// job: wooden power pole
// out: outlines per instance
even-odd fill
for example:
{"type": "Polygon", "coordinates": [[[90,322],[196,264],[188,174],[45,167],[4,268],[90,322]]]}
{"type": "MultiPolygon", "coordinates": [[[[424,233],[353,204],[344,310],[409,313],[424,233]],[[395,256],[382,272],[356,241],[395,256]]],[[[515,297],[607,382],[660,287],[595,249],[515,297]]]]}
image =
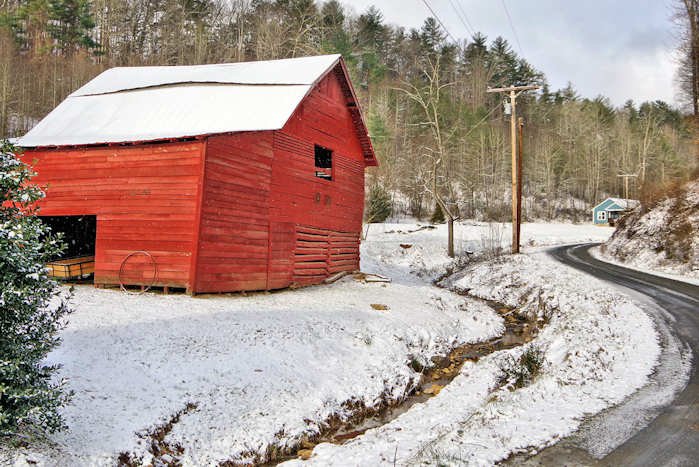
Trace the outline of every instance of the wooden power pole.
{"type": "MultiPolygon", "coordinates": [[[[512,254],[519,253],[520,245],[521,203],[521,161],[517,150],[516,99],[521,92],[538,89],[541,86],[531,85],[529,86],[512,86],[505,88],[491,88],[487,89],[487,93],[509,93],[511,109],[511,137],[512,159],[512,254]]],[[[521,134],[521,125],[520,127],[520,136],[521,134]]]]}
{"type": "Polygon", "coordinates": [[[636,174],[621,174],[617,176],[623,178],[624,178],[625,186],[625,199],[627,203],[627,208],[628,206],[629,195],[628,186],[629,178],[632,177],[638,177],[638,175],[636,174]]]}

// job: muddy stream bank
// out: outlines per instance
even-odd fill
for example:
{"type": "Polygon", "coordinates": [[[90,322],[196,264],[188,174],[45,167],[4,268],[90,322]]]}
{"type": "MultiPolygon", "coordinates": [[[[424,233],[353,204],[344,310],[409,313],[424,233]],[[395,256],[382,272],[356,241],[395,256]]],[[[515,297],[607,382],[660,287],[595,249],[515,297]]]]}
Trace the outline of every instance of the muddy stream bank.
{"type": "MultiPolygon", "coordinates": [[[[469,344],[453,348],[447,355],[433,357],[426,367],[415,360],[408,363],[420,376],[419,383],[405,394],[403,398],[392,400],[387,393],[377,406],[367,407],[360,401],[346,401],[343,405],[346,413],[353,414],[348,418],[343,419],[338,415],[333,415],[320,424],[320,433],[312,437],[305,437],[290,447],[282,430],[277,435],[279,442],[268,446],[264,452],[251,452],[243,453],[244,462],[229,460],[218,463],[219,467],[256,466],[275,466],[287,460],[310,458],[316,445],[323,443],[343,444],[363,434],[368,430],[387,424],[409,410],[416,404],[423,403],[435,396],[458,376],[465,361],[475,361],[494,352],[513,348],[529,342],[537,335],[541,324],[527,318],[525,314],[500,303],[479,299],[464,292],[454,292],[485,303],[504,319],[505,330],[502,335],[485,342],[469,344]]],[[[167,422],[138,435],[149,445],[148,451],[153,457],[149,465],[156,467],[177,467],[182,465],[181,458],[185,451],[180,445],[168,443],[165,438],[182,415],[196,408],[196,403],[190,403],[167,422]]],[[[144,465],[143,458],[123,451],[116,462],[117,466],[130,467],[144,465]]]]}
{"type": "MultiPolygon", "coordinates": [[[[410,366],[421,375],[419,384],[407,394],[405,398],[395,401],[382,403],[379,407],[369,408],[358,405],[351,407],[354,414],[348,421],[332,418],[326,421],[320,434],[312,438],[304,438],[296,448],[290,450],[271,446],[265,455],[266,461],[254,464],[260,466],[275,466],[285,461],[298,458],[309,459],[316,445],[323,443],[343,444],[363,434],[368,430],[387,424],[417,404],[423,403],[435,396],[457,376],[466,361],[475,361],[494,352],[513,348],[529,342],[535,337],[539,330],[538,323],[528,319],[516,309],[510,308],[500,303],[478,299],[486,303],[504,319],[505,331],[502,336],[484,342],[464,345],[454,348],[445,356],[432,358],[429,367],[424,367],[415,361],[410,362],[410,366]]],[[[220,463],[222,467],[237,466],[235,462],[220,463]]]]}

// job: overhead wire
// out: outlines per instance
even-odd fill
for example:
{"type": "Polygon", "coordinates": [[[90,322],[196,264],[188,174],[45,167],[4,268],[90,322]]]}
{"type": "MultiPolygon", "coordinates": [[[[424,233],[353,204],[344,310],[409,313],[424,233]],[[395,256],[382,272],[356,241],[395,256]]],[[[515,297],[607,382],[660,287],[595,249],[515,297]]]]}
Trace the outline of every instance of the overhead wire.
{"type": "MultiPolygon", "coordinates": [[[[468,33],[471,33],[472,37],[475,37],[474,29],[469,21],[463,8],[458,0],[456,2],[464,16],[462,17],[454,7],[454,3],[450,0],[451,4],[468,33]]],[[[431,6],[429,4],[426,0],[421,0],[425,5],[447,34],[457,45],[459,43],[447,28],[431,6]]],[[[470,129],[464,137],[468,136],[478,127],[492,115],[498,107],[496,106],[487,113],[483,118],[470,128],[470,129]]],[[[522,48],[513,25],[505,4],[504,5],[504,0],[502,0],[507,15],[516,40],[523,56],[522,48]]]]}
{"type": "Polygon", "coordinates": [[[524,53],[519,39],[517,34],[512,20],[510,14],[506,5],[505,0],[501,0],[501,2],[505,12],[512,31],[520,51],[520,52],[523,58],[524,57],[524,53]]]}
{"type": "Polygon", "coordinates": [[[430,11],[434,17],[439,23],[445,31],[455,44],[458,44],[458,42],[448,29],[446,27],[439,17],[428,3],[427,0],[422,0],[425,5],[430,11]]]}
{"type": "Polygon", "coordinates": [[[456,7],[454,3],[454,0],[449,0],[450,3],[452,7],[467,33],[469,35],[472,37],[475,35],[472,29],[469,27],[459,11],[456,7]]]}
{"type": "Polygon", "coordinates": [[[473,37],[475,37],[475,33],[477,33],[477,30],[472,24],[469,20],[468,15],[467,15],[465,10],[461,4],[460,0],[456,0],[456,3],[463,16],[463,17],[470,28],[473,32],[474,32],[473,37]]]}

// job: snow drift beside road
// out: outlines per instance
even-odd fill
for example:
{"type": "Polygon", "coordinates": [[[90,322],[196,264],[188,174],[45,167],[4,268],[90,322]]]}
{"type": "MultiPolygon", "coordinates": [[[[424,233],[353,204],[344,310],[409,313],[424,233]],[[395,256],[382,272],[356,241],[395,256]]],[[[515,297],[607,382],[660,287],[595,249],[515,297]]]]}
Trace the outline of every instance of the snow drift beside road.
{"type": "MultiPolygon", "coordinates": [[[[52,465],[113,465],[121,450],[143,456],[148,463],[148,440],[137,436],[165,422],[191,402],[198,405],[180,417],[165,441],[183,446],[182,463],[187,466],[215,464],[227,460],[248,461],[271,445],[291,445],[304,435],[312,435],[330,414],[347,415],[346,399],[374,405],[382,398],[398,398],[420,376],[407,365],[411,358],[424,361],[463,343],[486,340],[503,332],[502,320],[486,305],[433,286],[430,281],[454,263],[446,256],[446,226],[421,230],[419,225],[373,225],[362,249],[362,270],[390,275],[392,284],[367,284],[348,277],[334,284],[263,294],[196,297],[150,294],[130,297],[117,291],[78,287],[75,299],[76,311],[63,335],[64,342],[49,358],[64,365],[60,376],[67,377],[77,396],[65,412],[70,431],[51,436],[50,443],[0,453],[0,463],[52,465]],[[387,311],[372,309],[371,304],[388,305],[387,311]]],[[[641,313],[622,299],[606,298],[608,290],[550,261],[517,256],[511,266],[519,267],[518,276],[506,277],[508,264],[480,264],[460,286],[473,288],[472,292],[507,302],[535,296],[516,285],[538,286],[555,299],[561,293],[560,313],[551,318],[552,330],[542,334],[552,369],[526,390],[498,393],[498,401],[490,401],[503,352],[466,366],[459,377],[426,404],[416,406],[390,426],[402,428],[398,456],[407,456],[425,444],[439,450],[459,449],[459,429],[475,439],[493,435],[473,459],[494,459],[529,442],[540,445],[573,428],[582,412],[600,410],[640,385],[653,361],[654,341],[641,313]],[[546,419],[522,409],[560,403],[562,408],[546,419]],[[570,373],[558,360],[570,346],[576,347],[567,361],[577,366],[570,373]],[[636,352],[638,361],[624,372],[618,366],[628,363],[628,352],[636,352]],[[482,419],[483,431],[466,421],[482,419]],[[610,377],[617,377],[617,388],[607,385],[610,377]],[[572,411],[571,404],[578,399],[586,400],[572,411]],[[517,427],[517,435],[504,430],[517,427]]],[[[370,464],[393,459],[395,447],[387,427],[371,431],[337,452],[340,457],[326,457],[324,444],[316,449],[318,458],[346,464],[366,457],[370,464]]],[[[523,224],[524,244],[545,245],[603,240],[610,230],[591,226],[523,224]]],[[[457,224],[458,251],[481,249],[483,236],[493,233],[486,223],[457,224]]],[[[509,231],[499,226],[502,246],[509,241],[509,231]]]]}
{"type": "MultiPolygon", "coordinates": [[[[448,280],[450,286],[489,300],[496,300],[549,322],[532,342],[526,346],[494,353],[474,363],[467,362],[458,376],[435,397],[413,408],[390,423],[372,430],[342,446],[323,444],[315,448],[310,465],[404,465],[408,464],[455,465],[490,465],[515,453],[545,447],[572,433],[584,416],[598,412],[619,402],[645,384],[657,361],[660,351],[651,319],[627,298],[599,281],[561,265],[543,254],[511,256],[495,264],[479,264],[448,280]],[[517,358],[534,345],[545,353],[545,362],[541,372],[529,386],[513,391],[499,387],[505,361],[511,356],[517,358]]],[[[302,465],[296,460],[289,465],[302,465]]]]}
{"type": "Polygon", "coordinates": [[[699,279],[699,180],[695,180],[683,186],[669,197],[661,200],[649,211],[643,213],[641,205],[618,221],[618,227],[612,236],[601,249],[602,256],[644,270],[657,270],[671,274],[685,275],[699,279]]]}

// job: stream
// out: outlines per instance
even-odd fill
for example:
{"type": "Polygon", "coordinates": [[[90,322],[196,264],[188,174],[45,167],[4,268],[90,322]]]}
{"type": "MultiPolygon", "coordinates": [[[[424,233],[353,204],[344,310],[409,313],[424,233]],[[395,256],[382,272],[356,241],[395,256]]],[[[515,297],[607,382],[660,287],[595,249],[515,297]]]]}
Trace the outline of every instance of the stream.
{"type": "Polygon", "coordinates": [[[363,434],[368,430],[387,424],[409,410],[416,404],[423,403],[435,396],[459,374],[466,361],[477,361],[481,358],[494,352],[522,345],[532,340],[539,330],[536,323],[528,320],[513,309],[496,302],[483,301],[504,318],[505,330],[502,336],[484,342],[464,345],[454,348],[445,357],[432,357],[431,366],[422,368],[415,362],[411,363],[412,368],[422,374],[419,384],[401,400],[397,400],[376,410],[363,410],[359,406],[357,415],[348,421],[328,420],[326,427],[319,436],[312,439],[303,439],[298,447],[290,452],[273,449],[268,454],[269,462],[259,465],[268,466],[275,466],[285,461],[298,458],[307,459],[312,455],[313,448],[317,445],[323,443],[343,444],[363,434]]]}

